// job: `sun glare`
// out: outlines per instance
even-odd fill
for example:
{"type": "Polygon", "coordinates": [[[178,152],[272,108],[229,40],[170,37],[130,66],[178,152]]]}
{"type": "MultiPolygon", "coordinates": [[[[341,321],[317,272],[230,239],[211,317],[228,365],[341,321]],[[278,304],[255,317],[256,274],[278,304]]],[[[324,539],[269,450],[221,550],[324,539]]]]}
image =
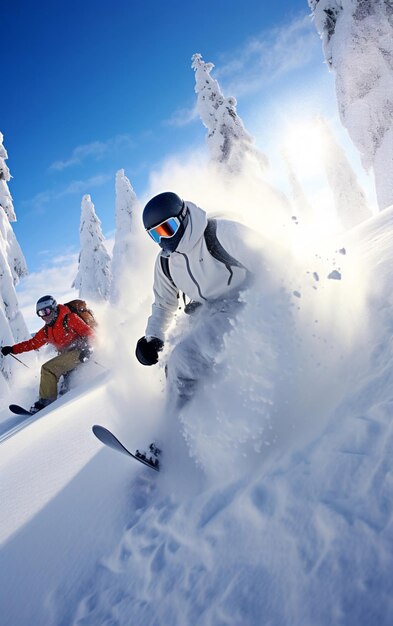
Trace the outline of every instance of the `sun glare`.
{"type": "Polygon", "coordinates": [[[291,163],[298,175],[303,178],[309,178],[314,176],[320,172],[323,166],[322,163],[326,142],[321,131],[320,125],[316,122],[298,123],[290,126],[286,134],[284,145],[285,152],[287,153],[291,163]]]}

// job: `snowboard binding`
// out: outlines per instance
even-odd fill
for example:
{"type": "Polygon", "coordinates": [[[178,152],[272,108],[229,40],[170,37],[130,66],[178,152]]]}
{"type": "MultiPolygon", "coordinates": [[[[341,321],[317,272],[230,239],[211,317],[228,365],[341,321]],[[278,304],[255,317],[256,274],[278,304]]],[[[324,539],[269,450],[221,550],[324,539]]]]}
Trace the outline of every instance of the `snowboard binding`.
{"type": "Polygon", "coordinates": [[[149,445],[149,451],[147,452],[136,450],[135,455],[138,459],[140,459],[146,463],[150,464],[153,467],[157,469],[159,468],[159,458],[161,451],[154,442],[149,445]]]}

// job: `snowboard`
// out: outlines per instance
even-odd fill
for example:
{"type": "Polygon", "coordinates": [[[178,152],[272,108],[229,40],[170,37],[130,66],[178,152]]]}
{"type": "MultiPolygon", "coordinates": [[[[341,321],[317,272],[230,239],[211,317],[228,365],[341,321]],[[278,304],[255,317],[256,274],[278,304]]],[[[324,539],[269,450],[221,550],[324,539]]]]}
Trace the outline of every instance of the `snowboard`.
{"type": "Polygon", "coordinates": [[[33,415],[36,414],[30,411],[31,410],[25,409],[25,408],[15,404],[10,404],[9,406],[9,410],[13,413],[19,415],[33,415]]]}
{"type": "Polygon", "coordinates": [[[137,451],[133,453],[127,449],[111,431],[99,425],[93,425],[92,430],[95,436],[105,445],[134,459],[158,472],[159,470],[159,459],[152,455],[154,460],[150,461],[144,454],[137,451]]]}

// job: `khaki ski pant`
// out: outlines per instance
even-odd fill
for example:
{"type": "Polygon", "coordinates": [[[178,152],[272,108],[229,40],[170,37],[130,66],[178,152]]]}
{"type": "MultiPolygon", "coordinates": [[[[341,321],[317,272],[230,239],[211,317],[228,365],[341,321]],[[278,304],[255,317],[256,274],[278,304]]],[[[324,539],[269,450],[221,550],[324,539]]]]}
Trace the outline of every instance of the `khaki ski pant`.
{"type": "Polygon", "coordinates": [[[79,350],[71,350],[57,356],[43,364],[41,368],[41,376],[39,394],[40,399],[43,399],[52,401],[57,398],[57,385],[61,376],[73,370],[76,366],[80,364],[79,358],[80,352],[79,350]]]}

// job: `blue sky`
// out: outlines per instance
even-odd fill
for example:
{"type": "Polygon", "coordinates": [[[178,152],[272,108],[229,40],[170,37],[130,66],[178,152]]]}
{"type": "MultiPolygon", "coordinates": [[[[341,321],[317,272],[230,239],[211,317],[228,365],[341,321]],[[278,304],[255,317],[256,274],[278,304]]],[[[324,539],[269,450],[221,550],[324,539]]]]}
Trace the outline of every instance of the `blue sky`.
{"type": "Polygon", "coordinates": [[[215,64],[214,77],[218,79],[225,95],[234,95],[238,101],[238,112],[263,151],[275,143],[274,132],[284,121],[298,114],[332,111],[335,107],[333,80],[323,63],[320,41],[310,20],[307,0],[262,1],[214,0],[200,4],[156,0],[103,2],[99,0],[44,0],[38,4],[25,0],[5,0],[2,6],[3,93],[0,102],[0,128],[9,157],[7,162],[14,179],[9,184],[18,220],[13,227],[32,273],[49,266],[55,256],[78,252],[80,207],[83,193],[90,193],[106,235],[114,230],[114,176],[118,168],[124,168],[138,196],[145,197],[151,171],[170,155],[201,146],[205,140],[205,130],[199,119],[192,119],[195,96],[191,56],[196,52],[215,64]]]}

